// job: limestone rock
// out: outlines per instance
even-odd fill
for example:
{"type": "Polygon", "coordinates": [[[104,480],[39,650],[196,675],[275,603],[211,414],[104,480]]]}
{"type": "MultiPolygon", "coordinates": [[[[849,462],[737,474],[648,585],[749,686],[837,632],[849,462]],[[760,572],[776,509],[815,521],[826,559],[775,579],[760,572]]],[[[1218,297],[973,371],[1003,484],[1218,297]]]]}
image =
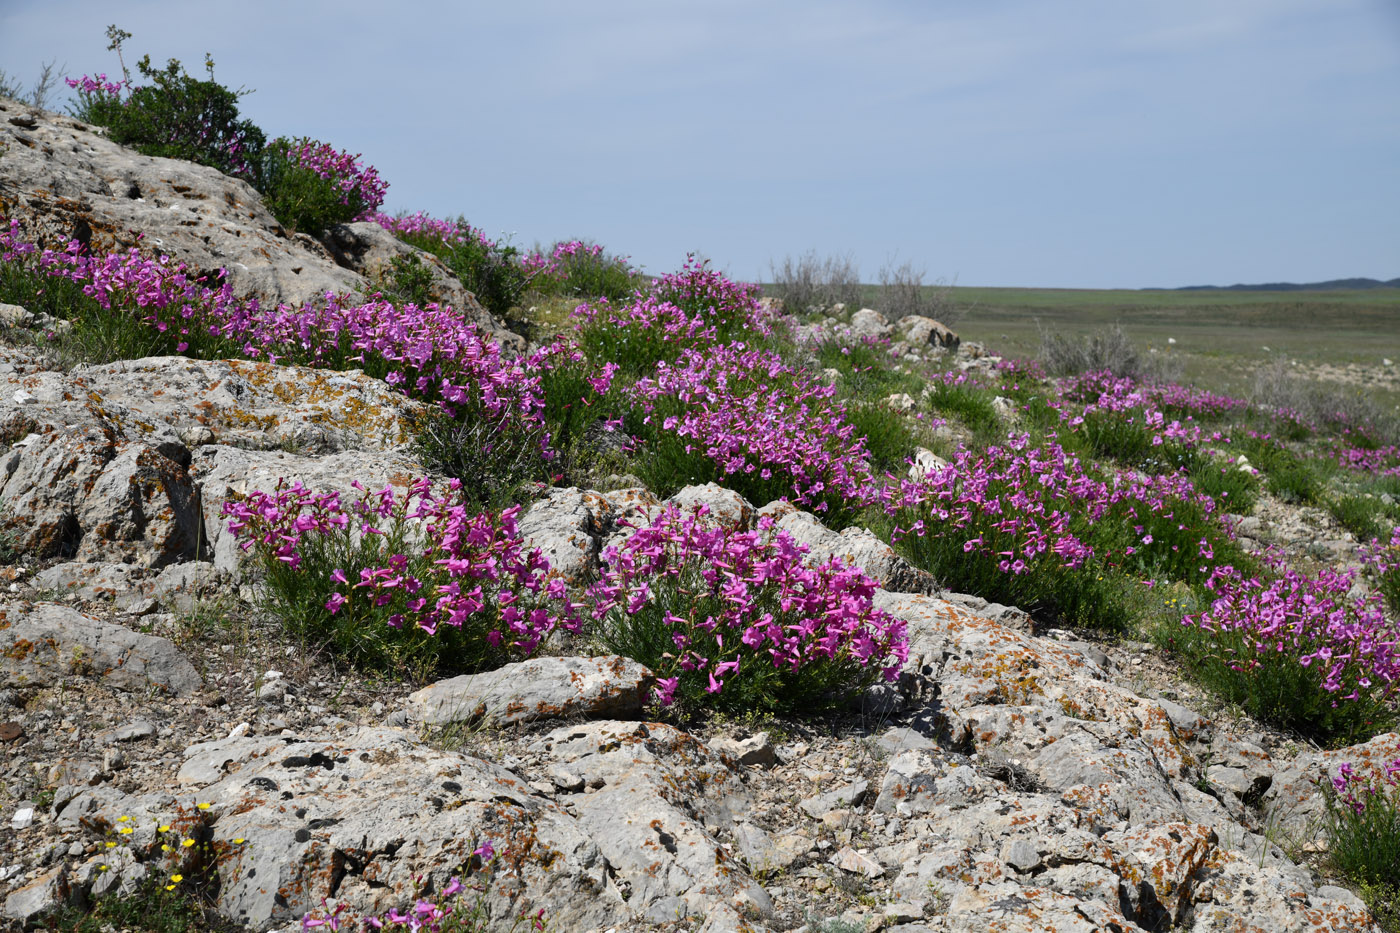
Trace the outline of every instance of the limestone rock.
{"type": "Polygon", "coordinates": [[[603,537],[613,524],[613,509],[608,499],[598,492],[569,487],[549,489],[545,497],[532,503],[518,521],[519,532],[527,548],[538,548],[550,563],[551,571],[571,581],[583,582],[596,573],[603,537]]]}
{"type": "Polygon", "coordinates": [[[948,351],[956,351],[960,343],[958,336],[950,329],[934,319],[917,315],[907,315],[899,320],[896,325],[901,332],[906,342],[919,347],[925,346],[942,348],[948,351]]]}
{"type": "Polygon", "coordinates": [[[408,696],[409,719],[433,726],[484,721],[502,725],[578,716],[618,718],[640,714],[655,676],[645,667],[625,657],[542,657],[507,665],[494,671],[465,675],[439,681],[408,696]]]}
{"type": "Polygon", "coordinates": [[[887,319],[877,311],[865,307],[856,311],[851,315],[850,330],[852,335],[862,338],[878,338],[887,336],[891,333],[892,329],[887,319]]]}
{"type": "Polygon", "coordinates": [[[785,532],[799,544],[809,548],[805,560],[810,566],[825,563],[834,558],[850,562],[878,581],[881,587],[892,592],[928,593],[937,590],[937,585],[931,575],[916,568],[870,531],[852,526],[839,533],[831,531],[812,513],[785,509],[773,510],[771,505],[762,510],[763,514],[780,514],[771,530],[785,532]]]}
{"type": "Polygon", "coordinates": [[[150,421],[171,426],[179,437],[256,449],[291,447],[303,453],[319,454],[348,450],[386,451],[412,441],[414,426],[424,418],[425,407],[359,370],[334,371],[242,360],[197,360],[180,357],[153,357],[79,368],[74,375],[75,382],[150,421]]]}
{"type": "Polygon", "coordinates": [[[203,680],[188,659],[166,639],[133,631],[54,604],[9,604],[0,609],[0,668],[9,684],[47,684],[58,678],[79,674],[96,677],[106,684],[130,692],[142,692],[153,688],[184,697],[201,688],[203,680]]]}

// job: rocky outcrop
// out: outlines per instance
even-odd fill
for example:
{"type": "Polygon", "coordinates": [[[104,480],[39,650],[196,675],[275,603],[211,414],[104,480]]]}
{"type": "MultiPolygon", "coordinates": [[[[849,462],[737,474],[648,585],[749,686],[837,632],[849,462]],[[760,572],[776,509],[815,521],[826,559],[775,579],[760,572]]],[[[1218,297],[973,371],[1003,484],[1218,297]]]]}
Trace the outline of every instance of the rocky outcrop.
{"type": "Polygon", "coordinates": [[[446,302],[514,348],[522,342],[489,314],[438,260],[399,241],[376,224],[352,224],[330,230],[326,245],[305,234],[288,235],[264,205],[260,194],[245,182],[196,163],[141,155],[109,141],[100,130],[63,115],[36,110],[0,97],[0,147],[9,149],[0,163],[0,215],[20,220],[31,235],[59,248],[73,238],[99,251],[121,251],[134,247],[169,256],[199,275],[213,276],[223,269],[237,296],[257,298],[261,304],[300,304],[323,300],[328,293],[369,295],[377,290],[375,281],[393,255],[415,255],[431,270],[437,301],[446,302]]]}
{"type": "Polygon", "coordinates": [[[82,367],[68,374],[12,367],[0,380],[0,492],[16,548],[36,558],[64,556],[84,561],[122,562],[157,568],[216,552],[221,569],[236,570],[236,557],[218,512],[229,493],[274,488],[280,478],[352,494],[351,481],[405,484],[422,469],[395,451],[406,445],[424,407],[357,371],[337,372],[246,361],[205,361],[162,357],[82,367]],[[324,462],[305,455],[330,454],[324,462]]]}
{"type": "Polygon", "coordinates": [[[25,108],[13,101],[0,99],[0,145],[8,145],[8,154],[0,163],[0,205],[5,216],[20,219],[26,228],[57,247],[74,238],[100,251],[118,251],[137,246],[160,252],[204,275],[224,269],[239,296],[255,296],[262,302],[298,304],[323,297],[326,292],[363,292],[364,278],[336,264],[326,250],[310,237],[288,237],[251,186],[208,167],[184,161],[144,156],[110,141],[97,129],[63,115],[25,108]],[[22,112],[33,116],[32,125],[17,125],[9,118],[22,112]]]}

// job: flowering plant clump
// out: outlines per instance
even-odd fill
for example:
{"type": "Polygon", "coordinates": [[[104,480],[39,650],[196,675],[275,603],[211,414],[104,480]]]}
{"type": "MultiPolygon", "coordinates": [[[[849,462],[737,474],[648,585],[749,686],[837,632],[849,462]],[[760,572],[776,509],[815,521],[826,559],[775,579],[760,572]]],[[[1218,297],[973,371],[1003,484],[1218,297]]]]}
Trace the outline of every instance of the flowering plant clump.
{"type": "Polygon", "coordinates": [[[857,437],[832,386],[812,381],[804,371],[792,368],[776,352],[748,349],[742,342],[700,350],[686,349],[675,366],[658,364],[656,376],[640,380],[627,391],[644,414],[636,432],[648,442],[641,473],[659,492],[694,482],[719,481],[758,503],[784,497],[823,513],[848,516],[863,506],[875,487],[863,438],[857,437]]]}
{"type": "Polygon", "coordinates": [[[538,251],[524,258],[521,265],[533,275],[533,286],[537,291],[594,299],[604,298],[614,301],[624,300],[640,287],[642,281],[639,273],[628,264],[627,258],[608,255],[602,246],[576,239],[556,243],[547,254],[538,251]]]}
{"type": "Polygon", "coordinates": [[[1330,742],[1343,742],[1382,731],[1396,718],[1392,702],[1400,689],[1400,631],[1385,617],[1376,596],[1351,597],[1355,573],[1324,570],[1312,577],[1289,569],[1271,581],[1245,576],[1230,566],[1216,568],[1206,586],[1216,597],[1207,610],[1182,618],[1184,648],[1197,673],[1207,684],[1260,719],[1288,727],[1330,742]]]}
{"type": "Polygon", "coordinates": [[[266,146],[260,181],[268,208],[285,226],[317,235],[333,224],[370,219],[382,203],[388,186],[372,166],[361,165],[360,156],[337,150],[328,144],[303,138],[289,139],[283,137],[266,146]]]}
{"type": "Polygon", "coordinates": [[[1177,474],[1148,477],[1101,471],[1052,440],[1034,444],[1028,434],[1011,434],[1004,445],[994,445],[981,452],[962,447],[947,466],[882,493],[885,510],[894,522],[891,541],[918,565],[948,585],[1027,607],[1053,612],[1066,620],[1095,627],[1118,628],[1129,622],[1110,570],[1188,580],[1202,577],[1218,551],[1230,549],[1229,531],[1212,518],[1213,502],[1196,494],[1190,481],[1177,474]]]}
{"type": "Polygon", "coordinates": [[[627,374],[636,377],[652,375],[658,362],[677,360],[686,349],[705,350],[717,343],[717,329],[701,314],[694,314],[653,295],[618,304],[604,299],[581,304],[572,312],[579,344],[591,358],[616,364],[627,374]]]}
{"type": "Polygon", "coordinates": [[[710,268],[707,261],[690,254],[679,272],[660,276],[653,284],[653,293],[659,300],[675,305],[691,315],[700,315],[705,323],[714,328],[716,342],[723,343],[771,333],[773,316],[759,301],[760,288],[756,285],[734,282],[721,273],[710,268]]]}
{"type": "Polygon", "coordinates": [[[278,616],[299,633],[330,642],[340,653],[372,666],[385,666],[407,660],[430,667],[467,672],[510,657],[531,655],[558,625],[577,630],[576,610],[562,581],[551,579],[549,563],[537,550],[525,550],[516,523],[519,507],[475,515],[461,503],[461,484],[454,480],[438,491],[426,477],[399,494],[391,486],[374,492],[358,486],[360,499],[346,506],[338,493],[315,493],[297,483],[225,503],[223,514],[244,550],[256,550],[267,576],[268,593],[278,616]]]}
{"type": "Polygon", "coordinates": [[[137,929],[186,929],[195,918],[213,916],[223,867],[246,841],[241,838],[227,842],[215,841],[211,824],[203,817],[210,804],[198,803],[196,813],[165,823],[122,815],[110,823],[104,818],[84,822],[88,829],[100,831],[97,866],[98,884],[109,891],[80,910],[75,906],[61,906],[46,921],[54,928],[71,929],[88,928],[79,924],[96,924],[106,928],[137,929]]]}
{"type": "Polygon", "coordinates": [[[125,105],[125,95],[136,89],[131,84],[128,76],[119,81],[110,80],[105,73],[99,73],[95,77],[84,74],[77,78],[67,77],[64,82],[77,93],[77,99],[70,109],[74,116],[85,122],[103,126],[110,125],[125,105]]]}
{"type": "Polygon", "coordinates": [[[1374,914],[1383,915],[1378,907],[1387,906],[1391,917],[1400,906],[1395,900],[1400,897],[1400,758],[1399,754],[1394,760],[1374,768],[1358,767],[1349,762],[1339,764],[1335,775],[1322,786],[1327,812],[1325,827],[1330,863],[1346,878],[1359,886],[1374,914]],[[1388,905],[1374,904],[1372,898],[1391,901],[1388,905]]]}
{"type": "Polygon", "coordinates": [[[1400,612],[1400,526],[1392,529],[1388,543],[1377,539],[1362,548],[1362,559],[1375,582],[1377,588],[1393,611],[1400,612]]]}
{"type": "Polygon", "coordinates": [[[0,229],[0,259],[12,264],[36,261],[42,273],[81,284],[85,293],[113,313],[134,315],[159,332],[176,337],[176,352],[214,357],[231,351],[247,357],[340,369],[356,366],[425,402],[438,402],[451,414],[476,414],[488,418],[508,417],[539,425],[544,404],[539,392],[539,377],[523,365],[504,362],[499,345],[449,306],[402,306],[379,299],[356,305],[338,296],[328,296],[325,305],[261,307],[255,299],[237,300],[227,282],[215,287],[206,285],[163,256],[153,260],[134,249],[122,254],[90,255],[74,240],[64,251],[40,250],[21,239],[17,220],[0,229]]]}
{"type": "Polygon", "coordinates": [[[604,555],[606,570],[587,594],[595,627],[605,648],[647,664],[659,676],[654,699],[663,707],[677,701],[736,709],[801,709],[882,679],[893,680],[908,657],[905,623],[871,606],[877,583],[855,567],[834,558],[815,568],[803,564],[804,549],[783,532],[772,534],[768,519],[753,533],[717,526],[702,509],[690,515],[671,507],[604,555]]]}

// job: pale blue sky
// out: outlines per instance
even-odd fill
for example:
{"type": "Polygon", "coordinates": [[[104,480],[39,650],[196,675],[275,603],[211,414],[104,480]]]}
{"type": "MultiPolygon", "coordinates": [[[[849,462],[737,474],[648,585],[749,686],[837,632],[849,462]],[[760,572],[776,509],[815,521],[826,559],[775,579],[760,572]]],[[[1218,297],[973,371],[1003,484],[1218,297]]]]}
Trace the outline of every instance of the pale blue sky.
{"type": "Polygon", "coordinates": [[[309,135],[365,155],[390,184],[387,208],[456,216],[525,245],[576,236],[590,237],[655,272],[671,270],[696,249],[741,278],[763,278],[772,260],[807,251],[851,253],[869,280],[887,259],[910,260],[935,277],[965,285],[1131,287],[1400,276],[1400,3],[1395,0],[1262,0],[893,2],[596,0],[590,3],[247,0],[236,5],[172,0],[0,0],[0,67],[26,77],[55,56],[73,74],[119,71],[102,33],[114,21],[133,34],[126,59],[179,57],[195,72],[209,50],[224,84],[254,88],[242,109],[271,135],[309,135]]]}

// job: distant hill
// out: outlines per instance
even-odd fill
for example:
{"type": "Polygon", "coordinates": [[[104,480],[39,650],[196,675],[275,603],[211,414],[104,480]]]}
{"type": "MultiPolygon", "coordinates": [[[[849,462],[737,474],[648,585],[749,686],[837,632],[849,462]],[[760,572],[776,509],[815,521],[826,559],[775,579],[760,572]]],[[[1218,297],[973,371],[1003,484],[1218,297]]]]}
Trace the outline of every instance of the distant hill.
{"type": "Polygon", "coordinates": [[[1306,291],[1349,290],[1387,288],[1400,288],[1400,278],[1384,281],[1367,278],[1349,278],[1313,283],[1298,284],[1292,283],[1236,284],[1228,286],[1190,286],[1173,289],[1143,289],[1158,291],[1170,290],[1181,291],[1306,291]]]}

